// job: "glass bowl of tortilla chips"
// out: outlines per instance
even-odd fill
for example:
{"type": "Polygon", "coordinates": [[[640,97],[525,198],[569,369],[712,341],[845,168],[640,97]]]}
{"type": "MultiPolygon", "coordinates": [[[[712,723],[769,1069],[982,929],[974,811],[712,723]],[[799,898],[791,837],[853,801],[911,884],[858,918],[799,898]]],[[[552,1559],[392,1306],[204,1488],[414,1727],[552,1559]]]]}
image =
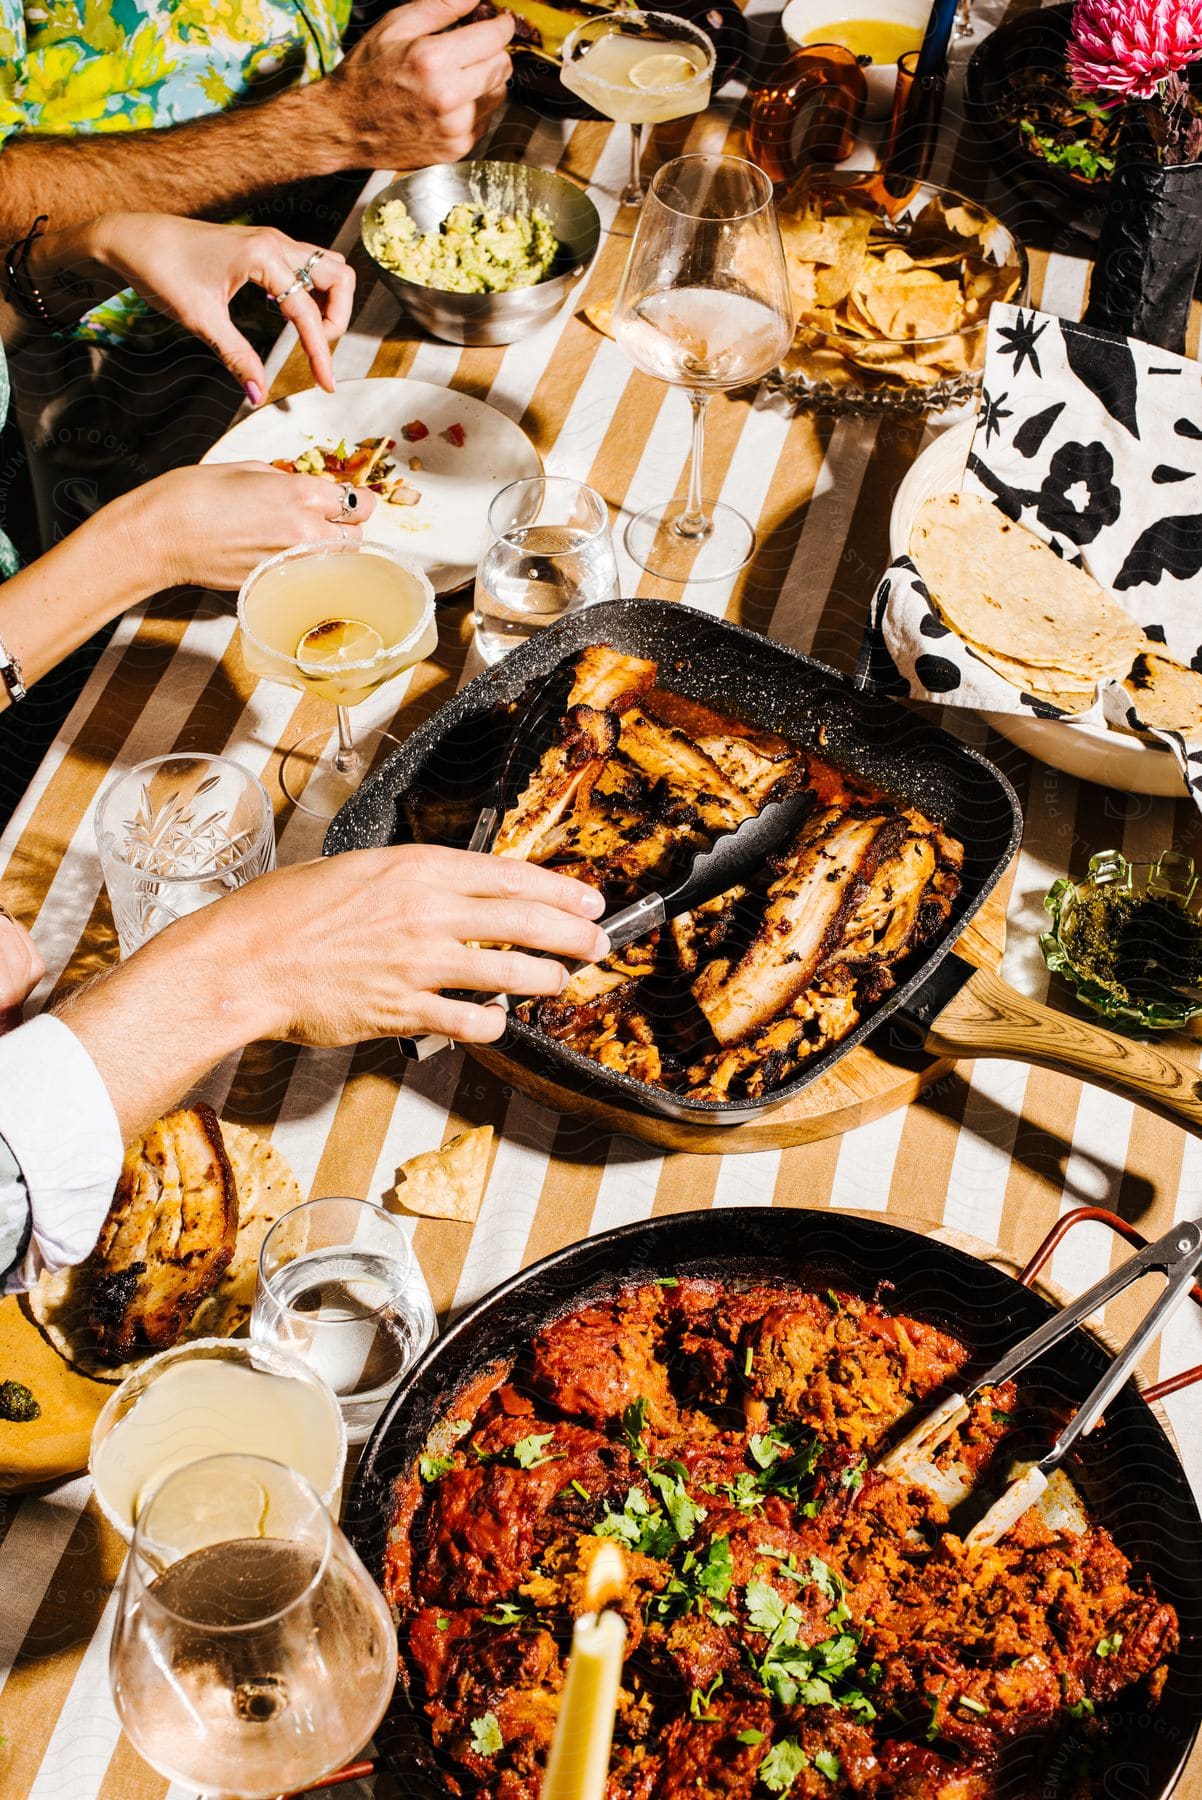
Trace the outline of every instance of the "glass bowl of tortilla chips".
{"type": "Polygon", "coordinates": [[[1006,227],[978,203],[928,183],[906,183],[895,193],[881,171],[846,171],[814,168],[777,205],[798,324],[793,348],[773,378],[775,385],[814,410],[841,413],[927,413],[973,398],[982,380],[988,312],[995,301],[1023,301],[1029,276],[1025,251],[1006,227]]]}

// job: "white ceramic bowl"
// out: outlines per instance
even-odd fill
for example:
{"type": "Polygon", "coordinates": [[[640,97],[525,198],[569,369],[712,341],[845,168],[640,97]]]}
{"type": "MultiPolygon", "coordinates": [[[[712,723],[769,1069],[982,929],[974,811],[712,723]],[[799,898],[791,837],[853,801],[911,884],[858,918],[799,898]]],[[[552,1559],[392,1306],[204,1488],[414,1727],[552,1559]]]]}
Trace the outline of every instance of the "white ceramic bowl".
{"type": "MultiPolygon", "coordinates": [[[[866,19],[914,26],[921,37],[930,9],[928,0],[788,0],[781,15],[782,30],[792,50],[803,48],[807,41],[843,43],[840,27],[851,21],[866,19]],[[822,36],[816,38],[812,34],[821,29],[822,36]]],[[[890,115],[896,78],[896,64],[866,65],[867,100],[866,115],[869,119],[884,119],[890,115]]]]}
{"type": "MultiPolygon", "coordinates": [[[[1051,767],[1078,778],[1131,793],[1179,799],[1186,791],[1174,756],[1160,745],[1091,722],[1045,719],[1025,715],[985,713],[988,723],[1017,747],[1051,767]]],[[[961,489],[975,422],[969,419],[940,433],[915,461],[897,491],[890,518],[890,551],[893,559],[906,554],[915,518],[926,499],[961,489]]]]}

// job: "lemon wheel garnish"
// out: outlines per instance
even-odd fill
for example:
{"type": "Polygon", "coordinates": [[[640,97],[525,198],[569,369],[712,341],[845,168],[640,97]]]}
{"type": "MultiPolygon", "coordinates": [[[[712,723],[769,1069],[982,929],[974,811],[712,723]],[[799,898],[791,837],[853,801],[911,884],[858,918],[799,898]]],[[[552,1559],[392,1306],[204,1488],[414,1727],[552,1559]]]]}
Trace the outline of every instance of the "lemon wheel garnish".
{"type": "Polygon", "coordinates": [[[379,632],[369,625],[357,620],[341,618],[325,620],[304,633],[297,644],[295,656],[298,663],[320,666],[326,664],[339,665],[370,660],[384,649],[384,642],[379,632]]]}
{"type": "MultiPolygon", "coordinates": [[[[201,1543],[209,1527],[219,1527],[231,1538],[256,1538],[264,1535],[271,1497],[263,1484],[245,1471],[231,1471],[227,1468],[206,1478],[196,1477],[186,1495],[171,1492],[155,1502],[151,1535],[154,1543],[178,1547],[189,1542],[201,1543]]],[[[154,1501],[155,1489],[168,1479],[160,1474],[144,1482],[134,1506],[135,1522],[150,1501],[154,1501]]]]}
{"type": "Polygon", "coordinates": [[[630,67],[628,79],[631,85],[639,90],[659,90],[680,86],[694,78],[699,72],[694,63],[685,55],[675,52],[662,52],[648,55],[630,67]]]}

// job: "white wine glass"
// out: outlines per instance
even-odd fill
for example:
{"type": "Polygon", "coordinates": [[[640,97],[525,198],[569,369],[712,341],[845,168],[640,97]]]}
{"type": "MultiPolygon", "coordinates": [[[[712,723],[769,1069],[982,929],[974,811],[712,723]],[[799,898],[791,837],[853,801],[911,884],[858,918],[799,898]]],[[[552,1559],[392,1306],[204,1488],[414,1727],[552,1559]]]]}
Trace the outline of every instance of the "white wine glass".
{"type": "Polygon", "coordinates": [[[332,746],[328,730],[310,734],[289,748],[281,768],[282,789],[301,811],[331,819],[355,791],[380,754],[400,742],[381,730],[352,733],[349,709],[376,691],[383,683],[429,656],[437,645],[434,590],[423,570],[379,542],[301,545],[268,558],[249,574],[239,594],[237,606],[244,660],[251,673],[316,694],[337,707],[337,735],[332,746]]]}
{"type": "Polygon", "coordinates": [[[213,1800],[264,1800],[307,1785],[343,1766],[367,1743],[387,1709],[396,1677],[396,1634],[388,1606],[360,1560],[303,1476],[279,1463],[258,1456],[226,1455],[199,1460],[166,1477],[139,1515],[124,1575],[110,1657],[110,1674],[117,1715],[136,1749],[159,1774],[213,1800]]]}
{"type": "Polygon", "coordinates": [[[586,20],[565,38],[561,58],[561,78],[565,86],[606,118],[631,126],[629,181],[619,197],[623,206],[640,206],[645,190],[640,168],[645,127],[702,112],[709,102],[716,55],[710,36],[680,16],[630,9],[586,20]]]}
{"type": "Polygon", "coordinates": [[[691,154],[664,165],[653,178],[636,230],[615,305],[614,326],[617,341],[639,370],[687,390],[693,412],[693,438],[687,497],[651,507],[629,521],[624,542],[633,559],[655,576],[677,581],[721,579],[743,567],[755,549],[755,529],[735,508],[703,497],[704,421],[711,394],[760,381],[781,359],[794,339],[794,316],[770,180],[758,166],[738,157],[691,154]]]}

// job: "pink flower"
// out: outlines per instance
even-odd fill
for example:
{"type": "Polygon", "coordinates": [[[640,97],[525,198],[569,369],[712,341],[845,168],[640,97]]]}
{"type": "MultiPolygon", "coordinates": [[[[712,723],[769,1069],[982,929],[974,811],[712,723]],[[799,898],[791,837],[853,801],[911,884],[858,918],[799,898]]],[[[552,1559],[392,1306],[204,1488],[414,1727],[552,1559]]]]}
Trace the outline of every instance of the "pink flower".
{"type": "Polygon", "coordinates": [[[1080,90],[1146,99],[1154,98],[1162,82],[1202,56],[1202,0],[1075,0],[1067,62],[1075,85],[1080,90]]]}

